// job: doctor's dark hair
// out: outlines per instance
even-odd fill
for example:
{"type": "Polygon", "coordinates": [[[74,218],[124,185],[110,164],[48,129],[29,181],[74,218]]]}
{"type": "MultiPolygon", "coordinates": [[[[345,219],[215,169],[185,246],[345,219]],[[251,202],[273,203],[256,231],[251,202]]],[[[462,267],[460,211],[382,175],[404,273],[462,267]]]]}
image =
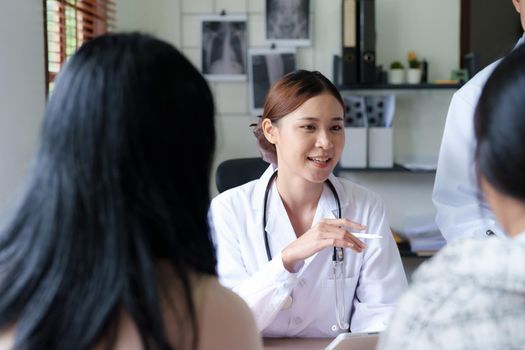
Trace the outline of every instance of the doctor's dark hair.
{"type": "Polygon", "coordinates": [[[318,71],[298,70],[287,74],[274,83],[271,87],[265,100],[263,114],[259,119],[258,123],[253,125],[253,132],[258,142],[263,159],[269,163],[277,164],[276,147],[266,139],[262,129],[262,121],[267,118],[275,125],[280,119],[293,112],[311,98],[326,93],[332,95],[340,103],[344,110],[344,103],[340,94],[335,85],[318,71]]]}
{"type": "Polygon", "coordinates": [[[478,174],[483,176],[492,186],[500,192],[525,202],[525,183],[524,179],[525,167],[525,45],[520,45],[501,61],[494,70],[483,89],[475,113],[475,133],[477,141],[477,146],[475,155],[477,164],[478,174]]]}
{"type": "Polygon", "coordinates": [[[101,344],[110,348],[116,343],[119,321],[123,312],[134,322],[145,349],[179,349],[178,343],[195,345],[198,338],[196,316],[190,281],[192,272],[216,276],[216,261],[207,223],[210,169],[215,142],[214,107],[210,90],[205,80],[186,58],[171,45],[146,35],[133,33],[105,35],[87,42],[70,59],[59,76],[45,111],[39,147],[25,192],[14,214],[0,234],[0,330],[12,325],[16,328],[15,349],[90,349],[101,344]],[[168,308],[176,321],[177,344],[169,343],[163,318],[168,308]],[[179,290],[180,298],[170,298],[169,287],[179,290]],[[170,279],[161,273],[161,267],[169,272],[170,279]]]}

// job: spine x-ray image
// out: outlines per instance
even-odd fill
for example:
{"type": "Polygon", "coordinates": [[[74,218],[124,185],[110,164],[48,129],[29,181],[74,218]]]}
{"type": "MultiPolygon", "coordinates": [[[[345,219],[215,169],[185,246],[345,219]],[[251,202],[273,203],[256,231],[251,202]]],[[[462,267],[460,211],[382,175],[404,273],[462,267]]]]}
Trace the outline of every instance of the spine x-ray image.
{"type": "Polygon", "coordinates": [[[270,40],[274,39],[279,40],[290,40],[309,39],[309,0],[266,0],[266,38],[270,40]]]}
{"type": "Polygon", "coordinates": [[[271,85],[277,80],[286,74],[295,70],[295,53],[269,53],[267,54],[256,54],[251,56],[252,66],[253,102],[253,108],[255,109],[262,108],[268,91],[271,85]]]}

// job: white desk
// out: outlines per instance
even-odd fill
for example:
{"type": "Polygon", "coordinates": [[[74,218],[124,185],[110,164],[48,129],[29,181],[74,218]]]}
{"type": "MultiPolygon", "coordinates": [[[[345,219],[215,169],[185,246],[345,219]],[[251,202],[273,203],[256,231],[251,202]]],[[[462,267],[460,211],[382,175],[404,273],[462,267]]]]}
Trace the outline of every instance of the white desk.
{"type": "Polygon", "coordinates": [[[334,338],[264,338],[263,341],[265,350],[323,350],[334,338]]]}

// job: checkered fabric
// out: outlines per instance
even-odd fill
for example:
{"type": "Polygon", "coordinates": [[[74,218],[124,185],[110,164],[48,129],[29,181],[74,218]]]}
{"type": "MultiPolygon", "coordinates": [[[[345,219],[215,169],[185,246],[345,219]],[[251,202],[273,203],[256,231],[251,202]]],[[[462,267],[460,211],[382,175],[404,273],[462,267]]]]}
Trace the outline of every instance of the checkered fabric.
{"type": "Polygon", "coordinates": [[[400,300],[387,331],[382,334],[378,348],[392,350],[427,349],[467,350],[490,349],[525,349],[525,234],[521,234],[515,239],[505,238],[473,239],[461,240],[443,249],[433,258],[423,264],[414,274],[412,283],[409,289],[400,300]]]}

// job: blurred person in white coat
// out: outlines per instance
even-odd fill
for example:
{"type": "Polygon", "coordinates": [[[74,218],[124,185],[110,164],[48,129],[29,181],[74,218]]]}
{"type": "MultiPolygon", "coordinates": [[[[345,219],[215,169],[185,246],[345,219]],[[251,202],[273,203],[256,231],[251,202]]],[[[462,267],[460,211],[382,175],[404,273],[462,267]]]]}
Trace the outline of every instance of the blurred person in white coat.
{"type": "Polygon", "coordinates": [[[335,86],[320,73],[301,70],[286,75],[273,85],[267,96],[263,114],[254,129],[265,160],[272,163],[261,178],[224,192],[213,200],[210,209],[210,224],[217,246],[218,270],[220,281],[242,297],[252,309],[260,331],[266,337],[332,337],[343,332],[380,331],[386,327],[392,310],[407,284],[401,260],[386,217],[382,201],[378,195],[350,181],[335,177],[332,172],[338,161],[344,145],[344,104],[335,86]],[[380,239],[364,238],[361,242],[354,233],[381,235],[380,239]]]}
{"type": "Polygon", "coordinates": [[[447,246],[415,272],[409,289],[400,300],[388,330],[381,335],[378,350],[417,350],[421,349],[448,350],[480,349],[487,350],[516,350],[525,348],[525,234],[525,182],[523,178],[525,165],[525,46],[515,49],[499,63],[484,86],[475,111],[474,128],[476,147],[474,152],[478,186],[506,235],[492,238],[474,237],[459,239],[447,246]]]}
{"type": "MultiPolygon", "coordinates": [[[[445,239],[449,242],[461,237],[503,235],[503,231],[497,222],[493,213],[481,196],[476,180],[474,165],[474,156],[475,142],[473,134],[473,120],[474,110],[483,87],[489,76],[501,60],[497,60],[485,68],[477,74],[455,93],[450,104],[441,146],[432,198],[437,211],[436,222],[445,239]]],[[[515,8],[520,15],[522,26],[525,30],[525,0],[511,0],[515,8]]],[[[517,46],[523,43],[523,37],[518,41],[517,46]]]]}

